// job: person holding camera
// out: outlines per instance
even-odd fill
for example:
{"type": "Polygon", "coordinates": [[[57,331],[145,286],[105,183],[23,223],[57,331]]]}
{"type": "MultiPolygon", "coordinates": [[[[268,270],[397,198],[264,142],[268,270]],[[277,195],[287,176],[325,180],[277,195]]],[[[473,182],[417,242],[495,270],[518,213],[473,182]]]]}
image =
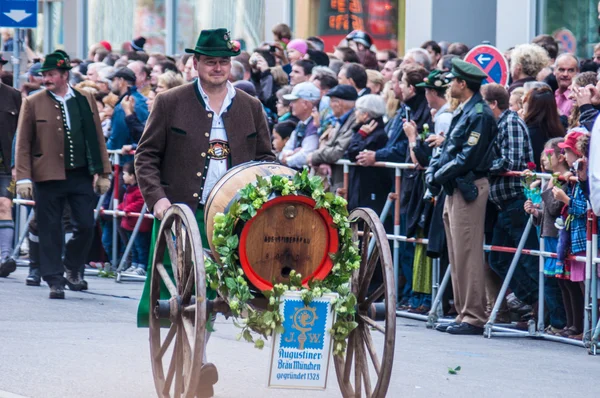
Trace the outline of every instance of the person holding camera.
{"type": "Polygon", "coordinates": [[[271,68],[275,66],[275,58],[269,51],[257,49],[250,57],[249,62],[251,69],[251,80],[255,87],[258,99],[262,102],[265,107],[274,113],[277,112],[276,106],[277,102],[277,98],[276,94],[280,87],[276,82],[274,77],[271,73],[271,68]]]}

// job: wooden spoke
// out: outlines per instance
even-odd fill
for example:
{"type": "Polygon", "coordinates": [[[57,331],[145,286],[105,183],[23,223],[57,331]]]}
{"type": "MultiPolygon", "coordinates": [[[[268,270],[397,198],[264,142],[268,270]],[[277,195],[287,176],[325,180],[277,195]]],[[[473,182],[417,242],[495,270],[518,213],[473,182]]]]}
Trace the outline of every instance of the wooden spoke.
{"type": "MultiPolygon", "coordinates": [[[[191,270],[186,277],[186,281],[194,277],[194,272],[191,271],[195,268],[195,259],[192,258],[192,250],[189,249],[193,244],[191,240],[191,234],[186,230],[184,241],[185,242],[183,264],[191,270]]],[[[199,254],[204,259],[204,250],[201,250],[199,254]]]]}
{"type": "Polygon", "coordinates": [[[187,314],[195,313],[196,309],[195,303],[184,307],[183,312],[187,314]]]}
{"type": "Polygon", "coordinates": [[[177,350],[177,355],[175,377],[175,382],[174,397],[178,398],[181,397],[183,390],[183,346],[186,344],[183,342],[184,338],[183,334],[184,334],[183,328],[179,328],[179,333],[181,334],[180,338],[181,344],[178,345],[177,350]]]}
{"type": "Polygon", "coordinates": [[[363,335],[364,342],[374,367],[377,374],[379,374],[381,370],[381,364],[379,360],[378,355],[375,349],[371,334],[366,325],[361,326],[361,332],[363,335]]]}
{"type": "Polygon", "coordinates": [[[194,337],[195,337],[193,331],[194,327],[190,319],[183,317],[182,320],[183,327],[184,333],[190,347],[193,347],[194,337]]]}
{"type": "Polygon", "coordinates": [[[381,298],[385,292],[385,286],[386,285],[382,284],[362,302],[360,306],[362,310],[367,310],[373,302],[381,298]]]}
{"type": "Polygon", "coordinates": [[[187,264],[184,264],[184,246],[183,229],[181,219],[175,219],[175,234],[176,240],[175,244],[176,248],[177,268],[178,268],[182,283],[185,285],[185,282],[190,274],[192,274],[186,267],[187,264]]]}
{"type": "Polygon", "coordinates": [[[349,381],[351,371],[354,352],[354,343],[355,335],[357,335],[353,332],[350,336],[348,341],[347,344],[347,350],[345,360],[344,372],[344,376],[343,377],[345,381],[349,381]]]}
{"type": "MultiPolygon", "coordinates": [[[[188,337],[187,327],[184,319],[184,328],[183,339],[185,342],[182,349],[182,356],[181,360],[182,364],[182,373],[184,379],[188,376],[191,369],[193,352],[193,346],[192,348],[193,340],[192,336],[188,337]]],[[[191,327],[193,325],[188,325],[191,327]]]]}
{"type": "Polygon", "coordinates": [[[168,230],[163,231],[164,239],[167,246],[167,249],[171,263],[174,275],[174,278],[176,281],[180,279],[179,271],[177,265],[176,253],[175,242],[174,244],[172,233],[170,229],[166,229],[168,230]]]}
{"type": "Polygon", "coordinates": [[[361,350],[362,342],[359,335],[355,333],[356,335],[354,341],[355,349],[355,354],[354,376],[355,382],[354,386],[355,392],[355,397],[360,398],[362,395],[362,387],[361,383],[362,373],[363,359],[361,355],[361,350]]]}
{"type": "Polygon", "coordinates": [[[171,358],[163,390],[162,392],[168,396],[170,395],[169,393],[175,373],[176,369],[176,364],[178,356],[177,354],[178,350],[178,345],[179,347],[178,341],[176,341],[171,358]]]}
{"type": "Polygon", "coordinates": [[[364,384],[365,391],[366,397],[371,397],[372,393],[371,382],[365,350],[363,343],[363,339],[360,338],[356,340],[359,342],[358,347],[360,349],[361,365],[361,372],[364,384]]]}
{"type": "MultiPolygon", "coordinates": [[[[191,239],[189,232],[185,230],[185,233],[182,232],[180,241],[178,237],[178,243],[182,243],[177,247],[181,246],[183,251],[181,255],[182,267],[189,271],[184,272],[184,276],[182,279],[182,283],[184,286],[182,293],[182,300],[186,303],[188,302],[193,292],[194,285],[196,282],[195,273],[191,271],[193,270],[195,266],[194,262],[191,257],[191,250],[187,249],[192,243],[188,240],[191,239]]],[[[202,250],[198,255],[203,256],[202,250]]],[[[179,259],[179,252],[178,257],[179,259]]]]}
{"type": "Polygon", "coordinates": [[[176,297],[178,295],[176,286],[174,284],[164,266],[161,261],[160,263],[155,264],[155,266],[163,282],[167,288],[172,297],[176,297]]]}
{"type": "Polygon", "coordinates": [[[189,272],[188,278],[185,283],[185,287],[183,289],[181,296],[183,301],[187,302],[192,292],[195,280],[193,272],[189,272]]]}
{"type": "Polygon", "coordinates": [[[359,294],[357,298],[360,301],[364,300],[375,271],[379,260],[379,249],[376,245],[365,267],[364,266],[365,271],[360,281],[359,294]]]}
{"type": "Polygon", "coordinates": [[[361,246],[361,257],[360,280],[364,280],[365,272],[368,270],[365,266],[368,261],[368,253],[369,243],[371,240],[371,229],[369,225],[365,222],[363,227],[363,231],[361,246]]]}
{"type": "Polygon", "coordinates": [[[359,232],[358,227],[358,223],[352,223],[351,226],[353,241],[357,241],[360,235],[361,236],[362,236],[362,232],[359,232]]]}
{"type": "Polygon", "coordinates": [[[385,330],[384,327],[383,327],[371,319],[367,316],[360,314],[359,313],[359,318],[365,323],[374,328],[380,332],[384,334],[385,334],[385,330]]]}
{"type": "Polygon", "coordinates": [[[177,330],[177,326],[174,324],[172,324],[160,349],[156,356],[155,360],[161,360],[176,334],[177,330]]]}

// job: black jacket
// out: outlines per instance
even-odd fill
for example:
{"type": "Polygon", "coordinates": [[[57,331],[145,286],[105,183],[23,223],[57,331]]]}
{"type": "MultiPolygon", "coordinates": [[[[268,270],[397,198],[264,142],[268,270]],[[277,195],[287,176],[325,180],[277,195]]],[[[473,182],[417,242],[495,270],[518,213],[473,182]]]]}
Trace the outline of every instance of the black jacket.
{"type": "MultiPolygon", "coordinates": [[[[417,126],[417,133],[421,134],[423,130],[423,125],[427,123],[431,127],[433,124],[431,113],[424,94],[419,93],[412,98],[405,102],[407,109],[410,113],[411,120],[415,122],[417,126]]],[[[417,179],[422,173],[421,171],[408,169],[402,171],[401,205],[401,213],[406,213],[410,203],[413,189],[414,190],[417,179]]],[[[413,163],[408,145],[407,144],[405,151],[404,158],[400,163],[413,163]]],[[[402,136],[408,141],[402,129],[402,136]]]]}
{"type": "Polygon", "coordinates": [[[21,93],[17,90],[3,83],[0,83],[0,156],[3,161],[3,166],[0,170],[3,173],[11,173],[11,166],[14,166],[13,155],[15,152],[13,146],[15,140],[17,127],[22,101],[21,93]]]}
{"type": "Polygon", "coordinates": [[[498,131],[497,123],[490,108],[484,101],[480,93],[475,93],[462,110],[457,113],[454,117],[442,149],[432,160],[426,174],[433,177],[433,183],[442,186],[448,195],[452,195],[456,186],[456,178],[461,178],[472,172],[475,179],[487,176],[491,167],[494,157],[493,145],[498,131]]]}
{"type": "Polygon", "coordinates": [[[270,70],[263,72],[257,71],[259,72],[251,71],[251,78],[256,90],[258,98],[266,108],[277,114],[276,105],[277,100],[276,93],[280,87],[275,82],[270,70]]]}
{"type": "MultiPolygon", "coordinates": [[[[357,207],[368,207],[373,209],[379,216],[392,188],[392,170],[375,167],[362,167],[350,167],[348,198],[348,209],[351,210],[357,207]]],[[[346,157],[354,163],[358,154],[364,150],[370,150],[375,151],[385,146],[388,140],[388,137],[384,129],[384,123],[382,118],[377,118],[377,128],[365,138],[358,131],[362,124],[357,124],[354,129],[350,144],[346,153],[346,157]]],[[[364,124],[371,123],[369,121],[364,124]]]]}
{"type": "Polygon", "coordinates": [[[137,144],[141,138],[143,132],[145,127],[145,123],[139,120],[139,119],[135,113],[131,113],[133,114],[126,116],[125,120],[130,132],[133,143],[137,146],[137,144]]]}

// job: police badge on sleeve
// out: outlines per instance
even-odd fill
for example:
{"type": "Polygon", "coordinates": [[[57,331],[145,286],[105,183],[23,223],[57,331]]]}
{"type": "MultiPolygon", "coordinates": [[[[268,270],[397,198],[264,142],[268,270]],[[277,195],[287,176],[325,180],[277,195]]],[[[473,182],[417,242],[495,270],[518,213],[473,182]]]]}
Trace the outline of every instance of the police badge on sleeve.
{"type": "Polygon", "coordinates": [[[477,145],[478,142],[481,134],[476,132],[472,132],[469,137],[467,143],[469,146],[473,146],[477,145]]]}

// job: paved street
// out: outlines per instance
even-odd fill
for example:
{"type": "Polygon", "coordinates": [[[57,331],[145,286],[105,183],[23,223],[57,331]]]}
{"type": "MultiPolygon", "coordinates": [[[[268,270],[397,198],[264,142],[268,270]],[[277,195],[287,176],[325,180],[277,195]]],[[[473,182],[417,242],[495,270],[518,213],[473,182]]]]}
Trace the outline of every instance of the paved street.
{"type": "MultiPolygon", "coordinates": [[[[117,284],[112,280],[89,277],[90,293],[66,292],[67,300],[52,301],[47,298],[48,288],[25,287],[26,269],[20,268],[7,279],[0,279],[0,397],[33,397],[46,398],[95,397],[112,398],[151,397],[155,396],[149,356],[148,330],[135,327],[135,311],[143,284],[134,282],[117,284]]],[[[561,344],[532,340],[450,336],[425,329],[423,322],[398,319],[395,365],[388,397],[598,397],[596,382],[600,369],[600,357],[589,356],[584,349],[561,344]],[[462,369],[457,376],[448,374],[448,368],[461,365],[462,369]]],[[[330,371],[328,388],[324,393],[266,389],[269,350],[258,351],[250,344],[236,341],[234,326],[223,318],[219,318],[208,349],[209,359],[217,365],[221,379],[216,388],[216,397],[340,397],[333,366],[330,371]]]]}

